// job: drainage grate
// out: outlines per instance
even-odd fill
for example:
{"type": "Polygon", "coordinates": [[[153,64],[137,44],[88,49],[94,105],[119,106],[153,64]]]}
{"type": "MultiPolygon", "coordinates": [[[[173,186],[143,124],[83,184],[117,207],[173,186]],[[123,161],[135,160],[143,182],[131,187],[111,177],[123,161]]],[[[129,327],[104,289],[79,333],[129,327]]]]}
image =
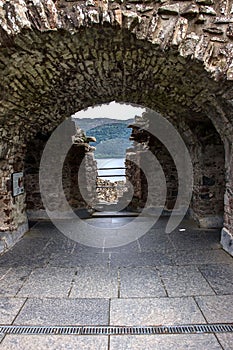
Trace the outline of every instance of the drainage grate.
{"type": "Polygon", "coordinates": [[[212,333],[224,333],[233,332],[233,322],[228,324],[203,324],[189,325],[167,326],[98,326],[18,326],[6,325],[0,326],[0,334],[45,334],[45,335],[49,334],[58,335],[56,334],[73,335],[139,335],[172,334],[189,334],[212,333]]]}

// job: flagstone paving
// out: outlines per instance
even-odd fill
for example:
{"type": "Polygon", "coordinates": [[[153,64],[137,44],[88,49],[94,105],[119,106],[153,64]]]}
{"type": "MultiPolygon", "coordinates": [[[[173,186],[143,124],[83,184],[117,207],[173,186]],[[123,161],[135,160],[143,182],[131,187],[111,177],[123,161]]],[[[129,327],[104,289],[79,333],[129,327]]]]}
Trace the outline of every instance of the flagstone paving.
{"type": "MultiPolygon", "coordinates": [[[[0,258],[0,324],[29,325],[148,325],[198,323],[233,322],[233,258],[220,248],[220,232],[216,230],[204,230],[196,228],[186,220],[171,234],[165,234],[166,218],[162,218],[147,234],[133,242],[119,248],[96,248],[84,246],[65,237],[49,222],[38,222],[31,229],[13,248],[0,258]],[[178,230],[185,227],[185,231],[178,230]]],[[[118,350],[156,349],[161,350],[216,350],[220,349],[229,350],[233,349],[233,334],[214,334],[117,336],[21,335],[0,336],[0,349],[51,350],[59,349],[118,350]]],[[[110,219],[111,218],[91,218],[91,226],[115,227],[127,224],[127,217],[110,219]]]]}

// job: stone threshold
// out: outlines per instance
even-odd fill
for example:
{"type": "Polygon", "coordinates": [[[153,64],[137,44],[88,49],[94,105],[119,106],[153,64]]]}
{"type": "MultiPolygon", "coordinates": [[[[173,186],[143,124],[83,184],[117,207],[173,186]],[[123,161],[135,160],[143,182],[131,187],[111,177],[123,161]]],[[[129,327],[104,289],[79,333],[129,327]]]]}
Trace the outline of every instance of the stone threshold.
{"type": "Polygon", "coordinates": [[[26,222],[18,227],[18,229],[14,231],[10,231],[2,232],[0,234],[0,254],[2,254],[6,252],[8,250],[15,245],[20,238],[29,230],[28,222],[26,222]]]}
{"type": "Polygon", "coordinates": [[[227,252],[232,256],[233,256],[233,237],[229,231],[225,228],[223,228],[221,234],[221,239],[220,243],[222,244],[223,249],[227,252]]]}

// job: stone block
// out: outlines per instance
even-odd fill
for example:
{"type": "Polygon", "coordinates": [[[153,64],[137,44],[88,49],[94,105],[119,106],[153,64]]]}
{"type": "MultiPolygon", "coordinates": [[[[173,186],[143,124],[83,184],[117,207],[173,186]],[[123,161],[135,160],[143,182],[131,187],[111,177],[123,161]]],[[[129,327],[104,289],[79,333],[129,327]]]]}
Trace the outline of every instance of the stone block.
{"type": "Polygon", "coordinates": [[[81,350],[91,350],[89,349],[108,350],[108,336],[82,336],[60,335],[7,335],[4,340],[1,346],[3,350],[16,350],[20,349],[29,350],[35,349],[46,350],[72,350],[76,349],[81,350]]]}
{"type": "Polygon", "coordinates": [[[56,299],[52,298],[40,299],[28,299],[24,306],[20,312],[14,323],[22,325],[32,325],[30,324],[39,325],[104,325],[108,324],[109,314],[109,300],[101,299],[56,299]]]}
{"type": "Polygon", "coordinates": [[[110,314],[110,324],[125,325],[164,325],[169,324],[202,323],[206,323],[205,320],[192,297],[186,297],[184,298],[153,298],[141,299],[137,298],[131,299],[114,299],[111,301],[110,314]]]}

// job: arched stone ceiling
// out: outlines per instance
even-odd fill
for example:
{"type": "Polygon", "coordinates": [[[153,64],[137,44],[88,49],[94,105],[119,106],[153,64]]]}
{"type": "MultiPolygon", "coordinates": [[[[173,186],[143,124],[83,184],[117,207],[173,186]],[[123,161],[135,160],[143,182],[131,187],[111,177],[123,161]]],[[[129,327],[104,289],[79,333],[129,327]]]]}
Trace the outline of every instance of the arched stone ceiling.
{"type": "Polygon", "coordinates": [[[89,106],[113,101],[136,103],[156,110],[175,119],[185,118],[192,123],[202,121],[210,118],[221,136],[231,138],[232,132],[232,108],[231,100],[233,96],[232,35],[231,30],[233,19],[230,2],[206,0],[186,1],[128,1],[121,3],[110,1],[70,1],[34,0],[30,1],[15,0],[0,2],[1,45],[0,50],[0,94],[1,98],[0,121],[2,126],[6,131],[16,126],[29,137],[39,130],[46,131],[53,129],[58,123],[75,112],[89,106]]]}

